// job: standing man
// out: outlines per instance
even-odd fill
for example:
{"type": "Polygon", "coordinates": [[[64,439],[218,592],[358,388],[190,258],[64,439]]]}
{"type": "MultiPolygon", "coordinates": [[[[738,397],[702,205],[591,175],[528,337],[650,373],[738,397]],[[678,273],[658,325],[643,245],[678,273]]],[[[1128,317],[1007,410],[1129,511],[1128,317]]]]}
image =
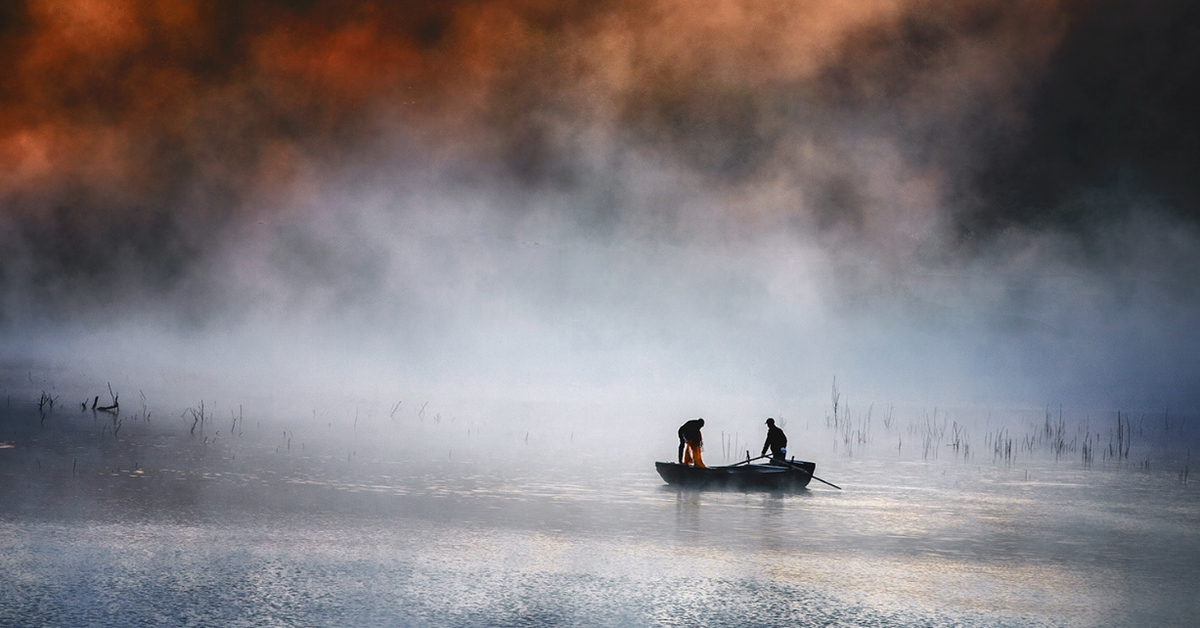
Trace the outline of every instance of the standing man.
{"type": "Polygon", "coordinates": [[[769,448],[772,450],[772,460],[777,460],[781,461],[785,459],[787,443],[787,438],[783,430],[777,427],[773,418],[768,418],[765,423],[768,427],[767,437],[761,452],[764,456],[769,448]]]}
{"type": "Polygon", "coordinates": [[[699,418],[688,421],[681,426],[678,431],[679,441],[678,460],[680,464],[693,464],[697,467],[704,468],[705,466],[702,460],[701,453],[702,440],[701,429],[704,425],[704,420],[699,418]]]}

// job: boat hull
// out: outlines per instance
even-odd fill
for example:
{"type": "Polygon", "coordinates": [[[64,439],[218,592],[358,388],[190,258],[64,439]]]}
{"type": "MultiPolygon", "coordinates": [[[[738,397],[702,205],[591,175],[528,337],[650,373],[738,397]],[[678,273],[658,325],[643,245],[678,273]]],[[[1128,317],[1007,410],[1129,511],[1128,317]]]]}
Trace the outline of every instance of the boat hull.
{"type": "Polygon", "coordinates": [[[689,488],[724,488],[746,490],[793,490],[807,487],[815,471],[815,462],[797,462],[715,467],[698,467],[666,462],[656,462],[656,469],[664,481],[669,485],[689,488]]]}

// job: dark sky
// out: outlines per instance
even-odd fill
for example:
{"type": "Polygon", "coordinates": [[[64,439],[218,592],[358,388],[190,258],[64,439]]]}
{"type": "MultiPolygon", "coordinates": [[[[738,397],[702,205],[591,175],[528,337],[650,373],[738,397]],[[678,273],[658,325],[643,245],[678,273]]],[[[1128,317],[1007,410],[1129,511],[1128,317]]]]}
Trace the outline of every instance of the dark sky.
{"type": "Polygon", "coordinates": [[[605,381],[631,359],[646,369],[791,386],[798,379],[857,372],[865,386],[891,391],[952,374],[1020,394],[1073,399],[1120,387],[1114,402],[1196,401],[1188,383],[1198,374],[1195,271],[1200,270],[1197,92],[1200,9],[1185,1],[872,1],[439,2],[8,2],[0,12],[0,272],[0,335],[34,353],[57,329],[100,330],[130,323],[200,334],[239,328],[389,339],[396,351],[462,354],[476,376],[530,364],[575,363],[583,380],[605,381]],[[891,379],[897,370],[924,371],[926,376],[891,379]]]}

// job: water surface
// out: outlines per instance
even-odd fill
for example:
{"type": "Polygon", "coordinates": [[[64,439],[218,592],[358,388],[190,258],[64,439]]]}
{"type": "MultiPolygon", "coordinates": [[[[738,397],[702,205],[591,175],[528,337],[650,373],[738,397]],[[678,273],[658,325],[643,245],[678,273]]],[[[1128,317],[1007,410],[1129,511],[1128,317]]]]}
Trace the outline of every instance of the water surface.
{"type": "MultiPolygon", "coordinates": [[[[1177,463],[1029,455],[1016,461],[943,452],[938,457],[883,446],[894,428],[874,428],[879,445],[848,452],[837,446],[839,431],[820,423],[793,426],[794,443],[820,454],[817,474],[843,486],[842,492],[816,482],[807,490],[790,493],[678,490],[665,486],[654,472],[652,449],[542,425],[362,420],[350,427],[318,416],[235,422],[233,413],[191,431],[187,420],[123,417],[114,436],[112,416],[60,409],[45,417],[10,405],[0,424],[0,625],[29,626],[376,626],[383,625],[778,626],[1192,626],[1199,615],[1200,500],[1177,463]]],[[[721,461],[721,441],[709,436],[710,460],[721,461]]],[[[662,460],[675,455],[668,439],[655,447],[662,460]]]]}

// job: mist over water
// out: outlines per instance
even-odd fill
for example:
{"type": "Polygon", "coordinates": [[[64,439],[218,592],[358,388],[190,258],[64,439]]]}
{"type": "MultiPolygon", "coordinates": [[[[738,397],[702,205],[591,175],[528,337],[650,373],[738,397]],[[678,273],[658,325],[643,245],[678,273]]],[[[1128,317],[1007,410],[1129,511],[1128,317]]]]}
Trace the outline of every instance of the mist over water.
{"type": "Polygon", "coordinates": [[[372,3],[142,3],[66,8],[31,1],[11,10],[0,39],[11,68],[0,113],[2,181],[0,307],[5,353],[25,360],[125,351],[148,360],[257,361],[263,369],[367,363],[427,382],[450,380],[521,385],[553,375],[566,388],[652,379],[763,390],[766,399],[820,387],[836,373],[853,379],[873,395],[920,404],[961,402],[1194,408],[1197,235],[1194,177],[1181,176],[1196,159],[1187,69],[1197,54],[1177,26],[1195,16],[1188,4],[873,2],[854,7],[820,1],[753,6],[718,0],[700,8],[664,0],[648,6],[515,3],[419,4],[402,11],[372,3]],[[91,50],[78,47],[81,31],[100,37],[91,50]],[[1178,55],[1163,58],[1159,41],[1177,42],[1178,55]]]}
{"type": "Polygon", "coordinates": [[[0,7],[0,14],[0,355],[0,471],[3,482],[0,624],[543,625],[1189,625],[1198,529],[1190,469],[1200,402],[1200,264],[1195,9],[1189,2],[1069,1],[523,2],[29,2],[0,7]],[[757,452],[766,416],[779,418],[799,455],[846,492],[815,485],[795,496],[665,490],[649,463],[672,458],[679,423],[705,416],[707,460],[727,464],[757,452]]]}

